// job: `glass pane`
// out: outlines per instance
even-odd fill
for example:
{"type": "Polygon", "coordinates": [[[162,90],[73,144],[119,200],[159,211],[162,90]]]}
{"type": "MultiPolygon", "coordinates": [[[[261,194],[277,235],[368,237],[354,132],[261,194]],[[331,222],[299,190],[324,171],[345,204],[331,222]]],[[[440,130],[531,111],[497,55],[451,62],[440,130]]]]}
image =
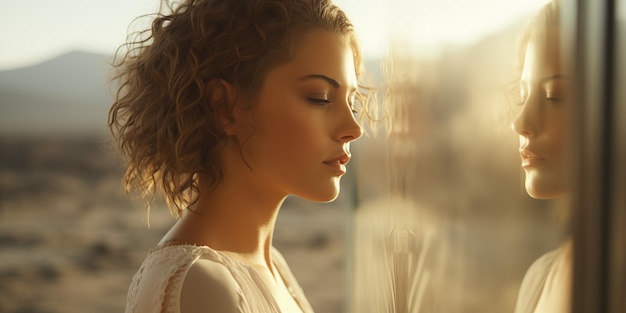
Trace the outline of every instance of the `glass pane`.
{"type": "MultiPolygon", "coordinates": [[[[387,136],[368,137],[355,144],[355,160],[358,203],[353,213],[352,248],[350,275],[350,312],[513,312],[522,280],[530,265],[543,255],[560,247],[567,239],[568,205],[563,196],[538,201],[530,197],[525,189],[526,173],[521,167],[519,135],[510,128],[520,109],[518,103],[525,95],[519,84],[524,54],[518,46],[525,29],[545,1],[397,1],[391,1],[384,9],[370,12],[369,18],[383,21],[388,40],[380,56],[373,55],[368,64],[378,83],[382,102],[389,107],[390,128],[387,136]]],[[[370,24],[357,24],[366,40],[370,24]]]]}

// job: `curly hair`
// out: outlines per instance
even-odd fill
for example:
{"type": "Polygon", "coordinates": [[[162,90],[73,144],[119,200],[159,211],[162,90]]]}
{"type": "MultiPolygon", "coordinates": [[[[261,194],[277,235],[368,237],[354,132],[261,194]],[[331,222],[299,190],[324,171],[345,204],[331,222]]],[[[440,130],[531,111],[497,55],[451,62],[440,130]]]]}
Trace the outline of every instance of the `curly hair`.
{"type": "MultiPolygon", "coordinates": [[[[130,34],[126,43],[118,49],[114,63],[117,72],[113,79],[118,86],[107,122],[118,147],[128,163],[123,183],[127,192],[138,191],[147,201],[148,208],[157,193],[162,191],[173,216],[180,217],[184,209],[195,201],[199,192],[198,173],[206,173],[213,188],[224,179],[218,153],[225,143],[226,135],[219,122],[223,117],[232,118],[233,105],[211,97],[213,91],[206,85],[219,78],[231,84],[238,97],[250,100],[260,88],[269,69],[289,60],[299,40],[309,31],[319,29],[346,36],[353,51],[357,78],[361,75],[362,60],[359,46],[351,23],[342,10],[327,0],[162,0],[159,12],[154,15],[150,28],[130,34]]],[[[367,111],[367,100],[360,104],[367,111]]]]}

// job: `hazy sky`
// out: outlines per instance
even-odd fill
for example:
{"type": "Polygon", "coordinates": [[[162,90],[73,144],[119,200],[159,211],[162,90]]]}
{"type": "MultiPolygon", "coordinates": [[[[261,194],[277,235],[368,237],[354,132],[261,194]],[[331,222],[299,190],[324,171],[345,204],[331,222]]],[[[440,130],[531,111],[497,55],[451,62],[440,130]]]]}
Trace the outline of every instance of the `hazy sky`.
{"type": "MultiPolygon", "coordinates": [[[[71,50],[79,49],[104,54],[112,54],[119,45],[124,42],[128,25],[134,17],[154,11],[158,6],[158,0],[30,0],[26,1],[10,0],[0,0],[0,70],[8,69],[31,65],[71,50]]],[[[435,45],[442,42],[465,43],[470,42],[512,21],[537,9],[545,0],[338,0],[334,1],[351,16],[359,34],[366,55],[376,55],[384,52],[388,39],[401,33],[403,38],[410,38],[411,43],[418,45],[435,45]]]]}

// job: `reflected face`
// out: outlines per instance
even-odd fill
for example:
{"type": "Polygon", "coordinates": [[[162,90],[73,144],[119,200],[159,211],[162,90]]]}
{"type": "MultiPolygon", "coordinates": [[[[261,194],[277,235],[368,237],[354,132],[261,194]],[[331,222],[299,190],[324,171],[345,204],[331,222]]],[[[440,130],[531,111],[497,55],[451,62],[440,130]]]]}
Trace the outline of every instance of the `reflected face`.
{"type": "Polygon", "coordinates": [[[352,49],[347,39],[332,32],[312,31],[300,43],[292,59],[287,63],[278,66],[268,72],[261,90],[255,101],[254,120],[254,131],[246,144],[244,153],[249,161],[253,174],[261,180],[269,192],[277,192],[281,195],[293,194],[309,200],[323,202],[335,200],[339,192],[340,179],[346,172],[346,165],[350,158],[350,142],[359,138],[362,134],[362,129],[355,119],[352,109],[357,90],[357,80],[352,49]]]}
{"type": "Polygon", "coordinates": [[[546,40],[531,40],[527,47],[521,81],[521,97],[520,110],[512,125],[513,130],[519,135],[519,150],[522,161],[521,165],[525,172],[525,188],[531,197],[539,199],[548,199],[560,196],[567,192],[566,175],[567,137],[568,131],[567,118],[569,106],[565,97],[565,85],[566,81],[562,74],[560,63],[559,39],[556,34],[548,33],[546,40]]]}

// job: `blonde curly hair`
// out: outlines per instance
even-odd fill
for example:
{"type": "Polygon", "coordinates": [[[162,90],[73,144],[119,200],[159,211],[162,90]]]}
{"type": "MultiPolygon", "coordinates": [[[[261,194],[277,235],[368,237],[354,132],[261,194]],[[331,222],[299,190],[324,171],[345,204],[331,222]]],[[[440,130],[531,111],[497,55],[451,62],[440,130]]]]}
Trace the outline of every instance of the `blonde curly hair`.
{"type": "MultiPolygon", "coordinates": [[[[161,7],[152,20],[150,29],[133,33],[126,44],[118,49],[114,63],[117,72],[112,81],[118,86],[108,119],[108,124],[120,151],[127,161],[127,168],[124,178],[124,186],[127,192],[138,190],[149,206],[157,192],[162,192],[173,216],[180,217],[184,209],[198,198],[198,173],[206,173],[213,188],[220,183],[223,175],[218,153],[225,143],[226,135],[218,120],[232,117],[233,106],[226,101],[210,101],[212,91],[206,85],[218,79],[228,82],[242,99],[252,99],[261,86],[269,69],[289,60],[299,39],[312,30],[319,29],[338,33],[348,38],[354,53],[356,73],[360,77],[362,63],[360,49],[351,23],[342,10],[327,0],[188,0],[176,1],[162,0],[161,7]]],[[[364,111],[367,111],[367,101],[361,101],[364,111]]]]}

